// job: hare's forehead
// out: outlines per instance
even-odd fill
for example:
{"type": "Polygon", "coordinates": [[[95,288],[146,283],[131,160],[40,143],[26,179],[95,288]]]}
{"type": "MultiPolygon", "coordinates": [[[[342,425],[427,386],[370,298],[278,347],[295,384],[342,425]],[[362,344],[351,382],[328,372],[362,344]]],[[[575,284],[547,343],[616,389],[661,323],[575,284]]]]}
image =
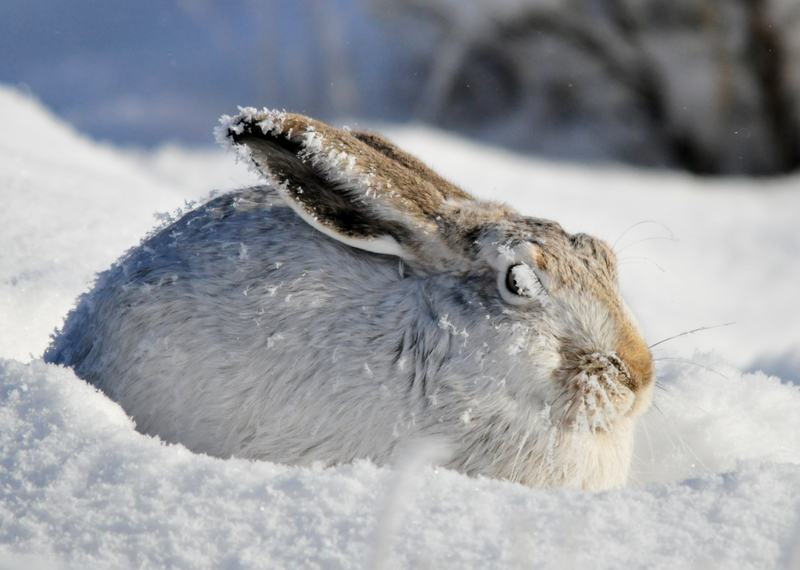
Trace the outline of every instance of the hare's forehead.
{"type": "Polygon", "coordinates": [[[536,261],[545,250],[562,249],[569,247],[569,236],[558,223],[547,220],[523,217],[518,215],[507,215],[501,220],[485,220],[479,232],[472,232],[480,235],[482,249],[488,253],[493,253],[495,249],[504,256],[509,257],[513,256],[515,261],[536,261]]]}
{"type": "Polygon", "coordinates": [[[499,267],[512,263],[525,263],[536,266],[543,270],[557,270],[561,266],[572,266],[571,273],[582,268],[591,270],[609,268],[614,271],[615,257],[611,248],[601,240],[583,233],[569,234],[556,222],[550,220],[525,216],[505,206],[488,202],[478,203],[450,203],[452,210],[439,222],[447,227],[444,232],[452,241],[457,242],[467,251],[475,251],[476,245],[480,256],[488,260],[490,265],[499,267]]]}
{"type": "Polygon", "coordinates": [[[481,233],[481,251],[489,260],[492,265],[500,266],[512,263],[525,263],[550,272],[600,271],[614,274],[616,270],[616,257],[611,247],[600,239],[582,233],[570,234],[564,231],[558,223],[540,219],[519,217],[518,219],[507,219],[498,224],[486,224],[481,233]]]}

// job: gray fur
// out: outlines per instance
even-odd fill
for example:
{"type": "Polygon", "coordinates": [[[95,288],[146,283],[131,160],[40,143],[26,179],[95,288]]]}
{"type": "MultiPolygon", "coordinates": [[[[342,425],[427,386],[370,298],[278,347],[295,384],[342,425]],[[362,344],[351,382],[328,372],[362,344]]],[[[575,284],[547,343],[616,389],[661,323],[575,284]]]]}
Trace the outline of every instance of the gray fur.
{"type": "Polygon", "coordinates": [[[555,223],[524,217],[506,207],[475,200],[384,139],[360,133],[349,134],[295,115],[247,109],[224,124],[222,136],[263,172],[270,184],[217,197],[154,234],[99,276],[93,291],[83,295],[46,353],[46,361],[66,365],[120,403],[143,432],[219,457],[237,456],[305,465],[319,460],[328,466],[365,457],[381,465],[416,438],[447,440],[451,454],[442,464],[472,475],[487,475],[538,486],[572,485],[596,489],[622,484],[627,474],[634,420],[648,405],[653,388],[652,362],[633,318],[618,295],[613,253],[604,243],[584,235],[569,236],[555,223]],[[537,285],[522,297],[505,290],[509,268],[537,285]]]}

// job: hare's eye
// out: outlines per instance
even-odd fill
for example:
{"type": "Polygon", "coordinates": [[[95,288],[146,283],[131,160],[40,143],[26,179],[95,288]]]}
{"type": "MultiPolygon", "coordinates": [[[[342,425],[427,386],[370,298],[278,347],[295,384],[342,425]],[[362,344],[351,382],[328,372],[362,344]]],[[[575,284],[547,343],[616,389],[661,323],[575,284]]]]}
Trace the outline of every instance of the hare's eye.
{"type": "Polygon", "coordinates": [[[505,285],[506,284],[507,290],[516,295],[521,296],[522,294],[517,278],[514,273],[514,269],[521,264],[516,264],[518,265],[513,265],[508,268],[505,285]]]}
{"type": "Polygon", "coordinates": [[[531,268],[524,263],[519,263],[509,267],[507,273],[505,283],[507,290],[516,296],[525,297],[535,297],[541,287],[535,274],[531,268]]]}

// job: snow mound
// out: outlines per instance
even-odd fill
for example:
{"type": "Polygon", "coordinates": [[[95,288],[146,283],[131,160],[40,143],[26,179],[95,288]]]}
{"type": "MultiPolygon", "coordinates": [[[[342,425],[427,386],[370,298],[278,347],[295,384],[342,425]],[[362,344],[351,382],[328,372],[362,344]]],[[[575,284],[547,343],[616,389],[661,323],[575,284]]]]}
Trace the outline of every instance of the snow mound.
{"type": "Polygon", "coordinates": [[[655,405],[644,417],[637,433],[632,485],[680,480],[712,472],[735,471],[741,461],[800,463],[800,387],[761,372],[743,373],[715,356],[696,354],[690,361],[670,361],[657,366],[658,378],[655,405]]]}
{"type": "Polygon", "coordinates": [[[294,468],[267,463],[209,458],[137,433],[120,408],[66,370],[37,361],[27,364],[4,360],[0,368],[0,560],[29,560],[46,567],[95,568],[169,567],[184,568],[424,568],[707,567],[703,561],[722,567],[771,568],[790,557],[800,485],[800,465],[743,462],[731,474],[709,474],[680,483],[594,493],[572,490],[544,491],[488,479],[472,479],[454,472],[426,467],[382,469],[365,462],[334,468],[294,468]]]}

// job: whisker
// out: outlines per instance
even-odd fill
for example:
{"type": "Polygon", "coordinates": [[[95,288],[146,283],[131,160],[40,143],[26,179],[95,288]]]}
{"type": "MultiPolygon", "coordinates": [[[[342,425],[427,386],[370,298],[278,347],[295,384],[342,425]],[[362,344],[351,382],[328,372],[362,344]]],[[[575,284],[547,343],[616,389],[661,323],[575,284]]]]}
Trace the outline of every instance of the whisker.
{"type": "Polygon", "coordinates": [[[630,256],[625,258],[618,261],[618,265],[624,265],[627,261],[639,259],[648,261],[654,265],[665,274],[667,272],[659,265],[647,257],[645,256],[630,256]]]}
{"type": "Polygon", "coordinates": [[[575,404],[575,402],[570,402],[570,404],[566,407],[565,407],[563,413],[562,411],[561,422],[559,422],[563,425],[570,418],[572,409],[575,404]]]}
{"type": "Polygon", "coordinates": [[[636,484],[642,484],[642,475],[644,475],[644,470],[640,467],[648,467],[652,469],[655,465],[655,455],[651,435],[650,437],[649,429],[646,422],[642,422],[641,426],[644,432],[646,441],[647,441],[649,452],[649,461],[645,461],[638,452],[633,454],[638,468],[630,474],[630,480],[635,481],[636,484]]]}
{"type": "Polygon", "coordinates": [[[652,402],[651,405],[655,411],[656,411],[663,416],[666,417],[662,410],[661,411],[656,402],[652,402]]]}
{"type": "Polygon", "coordinates": [[[702,327],[692,330],[681,333],[667,338],[648,346],[650,347],[647,348],[651,349],[667,341],[687,335],[706,330],[728,326],[735,324],[735,322],[730,322],[725,324],[702,327]]]}
{"type": "MultiPolygon", "coordinates": [[[[698,454],[694,450],[681,436],[675,425],[675,422],[668,416],[664,413],[653,403],[655,410],[659,412],[658,417],[663,420],[663,425],[669,427],[673,435],[676,436],[680,446],[675,445],[668,431],[663,432],[667,437],[672,445],[677,449],[683,449],[689,452],[703,469],[707,470],[708,468],[698,454]]],[[[700,407],[690,402],[689,405],[698,410],[705,416],[709,415],[707,411],[700,407]]],[[[673,396],[671,392],[667,392],[675,401],[679,400],[673,396]]]]}
{"type": "MultiPolygon", "coordinates": [[[[568,388],[564,387],[558,396],[554,400],[552,406],[555,407],[563,397],[569,399],[568,388]]],[[[569,407],[568,405],[567,410],[561,408],[561,416],[558,420],[559,424],[563,423],[566,416],[566,412],[569,407]]]]}
{"type": "Polygon", "coordinates": [[[568,394],[569,390],[569,386],[563,386],[560,392],[556,398],[554,399],[554,403],[556,402],[564,396],[568,394]]]}
{"type": "Polygon", "coordinates": [[[558,424],[563,424],[567,418],[571,409],[574,404],[574,399],[571,399],[569,393],[570,391],[568,387],[564,387],[558,397],[554,401],[554,406],[558,401],[565,397],[569,405],[562,407],[560,416],[558,419],[558,424]]]}
{"type": "Polygon", "coordinates": [[[526,431],[515,456],[514,462],[512,466],[510,480],[512,481],[516,481],[516,478],[519,461],[521,455],[525,445],[531,437],[532,433],[532,428],[526,431]]]}
{"type": "Polygon", "coordinates": [[[661,361],[673,361],[687,363],[694,365],[716,374],[728,380],[731,379],[718,371],[706,366],[697,363],[687,359],[675,358],[658,358],[656,359],[652,359],[656,362],[661,361]]]}
{"type": "Polygon", "coordinates": [[[615,253],[618,255],[623,251],[636,244],[647,241],[654,240],[676,241],[675,237],[665,237],[656,236],[652,237],[644,238],[633,242],[620,249],[615,253]]]}
{"type": "Polygon", "coordinates": [[[641,225],[650,223],[658,225],[662,227],[669,233],[670,237],[674,240],[674,235],[670,229],[664,224],[655,220],[646,220],[635,223],[625,230],[617,239],[612,246],[612,249],[615,250],[616,246],[623,237],[634,228],[641,225]]]}

